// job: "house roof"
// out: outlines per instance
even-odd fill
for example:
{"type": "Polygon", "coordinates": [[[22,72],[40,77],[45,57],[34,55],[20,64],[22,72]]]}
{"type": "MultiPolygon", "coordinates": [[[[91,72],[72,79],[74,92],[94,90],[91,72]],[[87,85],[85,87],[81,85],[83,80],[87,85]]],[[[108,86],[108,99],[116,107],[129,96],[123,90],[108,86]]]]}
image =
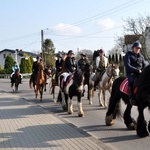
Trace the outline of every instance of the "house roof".
{"type": "MultiPolygon", "coordinates": [[[[37,54],[30,52],[24,51],[20,50],[22,51],[18,51],[18,55],[23,56],[25,54],[29,55],[33,57],[36,57],[37,55],[37,54]]],[[[1,53],[7,51],[11,53],[15,53],[16,51],[17,50],[5,49],[1,51],[0,52],[1,53]]]]}
{"type": "Polygon", "coordinates": [[[141,35],[125,35],[124,37],[125,41],[125,45],[130,44],[132,44],[136,41],[140,39],[141,35]]]}

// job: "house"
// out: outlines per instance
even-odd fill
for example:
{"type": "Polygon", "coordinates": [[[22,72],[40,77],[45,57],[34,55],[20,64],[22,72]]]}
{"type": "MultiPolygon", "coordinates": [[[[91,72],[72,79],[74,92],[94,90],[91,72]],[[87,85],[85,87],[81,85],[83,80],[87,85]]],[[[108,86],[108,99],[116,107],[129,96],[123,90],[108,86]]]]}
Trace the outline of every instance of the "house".
{"type": "Polygon", "coordinates": [[[132,44],[136,41],[140,41],[138,40],[140,39],[142,35],[125,35],[124,38],[124,44],[125,44],[124,48],[124,52],[130,51],[131,49],[132,44]]]}
{"type": "Polygon", "coordinates": [[[21,63],[21,59],[23,58],[28,59],[28,56],[32,56],[34,60],[35,59],[36,59],[37,54],[36,54],[29,52],[16,49],[17,50],[5,49],[1,51],[0,52],[0,65],[2,68],[3,69],[4,68],[5,60],[8,55],[11,55],[15,62],[16,61],[19,65],[21,63]],[[26,57],[23,55],[28,55],[26,57]]]}

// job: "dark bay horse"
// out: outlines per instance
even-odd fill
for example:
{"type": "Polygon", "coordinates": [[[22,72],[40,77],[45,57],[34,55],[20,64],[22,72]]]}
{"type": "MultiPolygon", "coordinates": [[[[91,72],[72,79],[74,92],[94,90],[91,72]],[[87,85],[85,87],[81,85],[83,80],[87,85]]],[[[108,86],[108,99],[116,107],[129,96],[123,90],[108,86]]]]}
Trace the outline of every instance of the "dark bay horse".
{"type": "MultiPolygon", "coordinates": [[[[101,106],[107,107],[106,100],[106,90],[110,91],[108,92],[111,93],[112,86],[113,80],[115,80],[118,76],[119,78],[119,71],[120,73],[119,66],[118,64],[110,64],[103,73],[102,78],[101,76],[101,81],[99,81],[98,86],[98,90],[99,90],[98,94],[99,104],[101,106]],[[102,99],[103,97],[103,101],[102,103],[102,99]]],[[[92,104],[94,93],[94,83],[95,73],[92,73],[89,79],[89,104],[92,104]]]]}
{"type": "Polygon", "coordinates": [[[84,88],[84,72],[80,71],[82,70],[78,68],[73,75],[74,76],[68,76],[68,79],[66,80],[64,88],[63,87],[64,82],[63,84],[64,77],[62,73],[62,75],[60,75],[59,80],[60,91],[61,95],[62,105],[63,110],[64,108],[68,108],[68,114],[72,114],[73,112],[73,103],[72,99],[75,95],[77,97],[78,107],[78,116],[81,117],[85,114],[84,113],[82,107],[82,96],[84,88]]]}
{"type": "MultiPolygon", "coordinates": [[[[135,81],[134,90],[135,99],[137,103],[138,112],[138,116],[137,123],[136,122],[131,116],[131,111],[132,105],[129,101],[128,97],[127,92],[123,92],[121,86],[124,81],[125,81],[125,77],[120,77],[114,81],[112,88],[111,96],[109,102],[109,106],[108,110],[106,114],[106,118],[105,119],[106,125],[110,126],[114,124],[114,119],[117,117],[121,117],[120,104],[120,100],[122,99],[127,106],[124,113],[123,118],[124,118],[124,122],[128,129],[136,129],[137,135],[140,137],[145,137],[149,135],[150,129],[150,120],[148,126],[144,116],[144,110],[147,106],[150,111],[150,65],[148,65],[139,76],[137,80],[135,81]]],[[[124,85],[123,83],[124,89],[126,89],[124,85]]]]}
{"type": "Polygon", "coordinates": [[[36,74],[35,78],[37,79],[34,79],[33,75],[31,75],[29,83],[30,88],[32,88],[32,86],[33,86],[35,94],[36,99],[37,98],[39,92],[40,94],[40,99],[42,102],[43,96],[43,91],[45,84],[45,80],[44,69],[44,65],[41,61],[39,64],[37,76],[36,74]]]}
{"type": "Polygon", "coordinates": [[[21,78],[19,70],[17,69],[13,75],[12,74],[11,81],[11,86],[14,92],[17,92],[18,90],[19,84],[21,79],[19,78],[21,78]]]}

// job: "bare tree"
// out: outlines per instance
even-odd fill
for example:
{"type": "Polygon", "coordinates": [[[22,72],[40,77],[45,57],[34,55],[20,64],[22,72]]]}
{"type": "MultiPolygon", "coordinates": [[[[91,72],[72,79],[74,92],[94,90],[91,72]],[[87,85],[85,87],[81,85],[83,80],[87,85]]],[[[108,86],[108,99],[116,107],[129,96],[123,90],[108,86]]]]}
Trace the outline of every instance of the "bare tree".
{"type": "Polygon", "coordinates": [[[141,35],[141,38],[138,40],[141,42],[142,46],[142,53],[146,59],[146,60],[150,61],[150,56],[148,55],[148,51],[146,50],[146,46],[145,41],[146,43],[146,38],[150,31],[149,26],[150,28],[150,16],[148,15],[142,16],[140,13],[139,16],[136,18],[131,18],[129,17],[125,20],[123,21],[127,24],[124,26],[124,30],[125,34],[128,34],[141,35]],[[146,33],[146,29],[148,29],[147,31],[146,33]]]}

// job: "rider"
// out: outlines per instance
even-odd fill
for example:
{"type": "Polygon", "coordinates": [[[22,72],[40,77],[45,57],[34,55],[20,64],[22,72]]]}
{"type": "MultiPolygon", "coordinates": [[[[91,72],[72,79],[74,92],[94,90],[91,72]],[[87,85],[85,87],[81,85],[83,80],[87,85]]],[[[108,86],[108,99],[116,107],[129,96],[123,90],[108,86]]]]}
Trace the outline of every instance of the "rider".
{"type": "MultiPolygon", "coordinates": [[[[65,83],[67,80],[68,75],[69,77],[72,76],[75,70],[75,65],[76,67],[75,61],[74,54],[72,50],[69,50],[67,54],[67,56],[64,63],[65,63],[65,70],[67,71],[61,74],[64,76],[64,82],[63,86],[65,86],[65,83]]],[[[63,87],[62,87],[63,89],[65,88],[63,87]]]]}
{"type": "Polygon", "coordinates": [[[105,69],[108,65],[109,64],[108,59],[109,58],[105,57],[104,51],[105,50],[101,49],[99,51],[99,56],[96,57],[96,68],[95,79],[94,86],[94,90],[96,90],[96,87],[99,82],[101,79],[103,73],[105,69]]]}
{"type": "Polygon", "coordinates": [[[65,65],[66,71],[70,74],[72,74],[75,70],[75,65],[76,67],[75,61],[74,54],[72,50],[69,50],[67,54],[67,56],[65,60],[65,65]]]}
{"type": "Polygon", "coordinates": [[[132,51],[128,51],[125,56],[124,63],[125,67],[128,80],[129,94],[129,101],[134,105],[136,105],[136,102],[134,98],[133,89],[134,80],[135,80],[146,66],[146,63],[144,57],[140,52],[140,51],[142,47],[142,44],[141,46],[140,42],[137,41],[133,43],[132,47],[132,51]]]}
{"type": "Polygon", "coordinates": [[[80,53],[81,59],[79,59],[77,66],[78,64],[78,66],[82,71],[83,72],[87,71],[86,70],[86,67],[88,67],[89,69],[90,65],[90,64],[87,58],[85,53],[81,53],[81,55],[80,53]]]}
{"type": "Polygon", "coordinates": [[[12,81],[12,76],[16,73],[14,72],[19,71],[20,80],[19,83],[22,84],[22,75],[20,73],[20,69],[19,64],[18,66],[16,61],[14,61],[14,65],[12,67],[12,72],[10,78],[11,76],[11,83],[12,81]]]}
{"type": "Polygon", "coordinates": [[[56,71],[55,80],[57,84],[58,82],[58,77],[60,72],[62,71],[63,59],[61,54],[58,54],[57,57],[57,59],[55,63],[56,71]]]}
{"type": "Polygon", "coordinates": [[[36,79],[38,71],[38,69],[40,61],[40,57],[38,56],[37,55],[36,60],[37,61],[33,62],[32,69],[32,76],[35,83],[36,83],[36,79]]]}

